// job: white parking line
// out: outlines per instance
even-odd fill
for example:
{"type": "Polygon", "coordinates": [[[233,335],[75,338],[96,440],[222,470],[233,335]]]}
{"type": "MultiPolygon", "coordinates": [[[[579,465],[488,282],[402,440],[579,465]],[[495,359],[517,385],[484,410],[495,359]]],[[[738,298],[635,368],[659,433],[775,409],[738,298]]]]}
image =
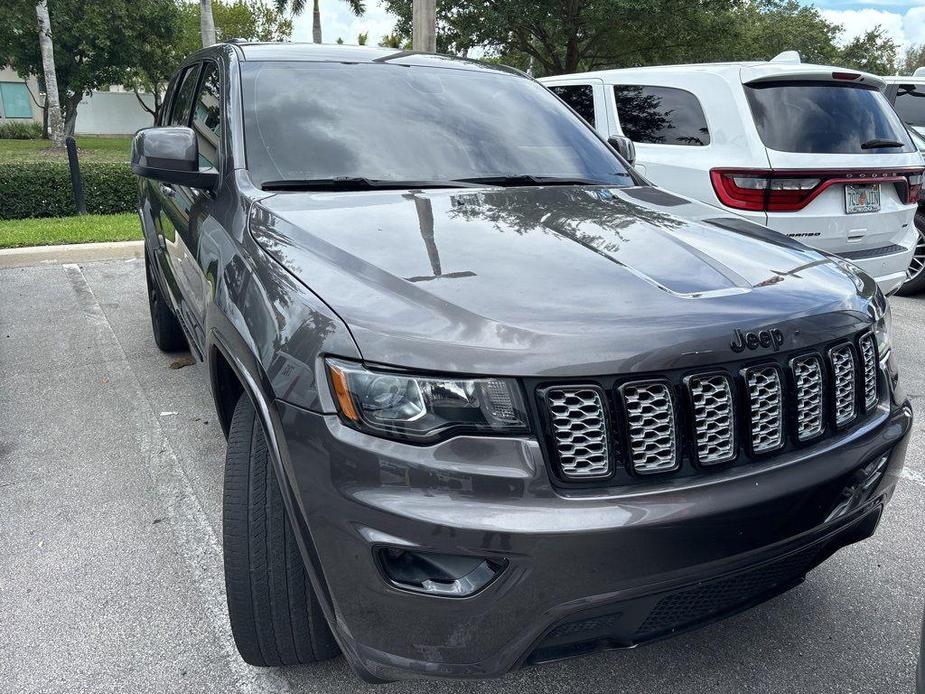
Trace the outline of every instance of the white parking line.
{"type": "Polygon", "coordinates": [[[147,462],[158,499],[172,521],[170,526],[201,599],[205,614],[214,636],[224,655],[229,670],[235,677],[236,691],[253,693],[270,691],[284,693],[291,691],[287,681],[274,671],[250,667],[240,659],[232,639],[227,614],[221,544],[209,524],[208,517],[160,423],[159,414],[173,414],[155,410],[131,367],[121,344],[79,266],[74,264],[64,264],[65,272],[76,293],[79,304],[88,323],[96,332],[97,343],[112,362],[112,367],[124,369],[125,380],[129,385],[128,401],[140,403],[140,407],[125,414],[135,419],[135,427],[140,435],[143,449],[149,451],[147,462]]]}

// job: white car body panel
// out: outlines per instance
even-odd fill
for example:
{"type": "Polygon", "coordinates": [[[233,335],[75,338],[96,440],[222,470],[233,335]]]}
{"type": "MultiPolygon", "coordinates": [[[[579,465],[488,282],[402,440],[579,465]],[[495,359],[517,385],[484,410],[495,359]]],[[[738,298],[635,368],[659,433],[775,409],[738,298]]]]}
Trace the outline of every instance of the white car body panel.
{"type": "MultiPolygon", "coordinates": [[[[848,172],[919,168],[925,164],[920,153],[809,154],[778,151],[765,147],[753,118],[743,84],[785,80],[833,82],[832,72],[847,71],[841,68],[793,63],[761,62],[666,66],[610,70],[540,79],[548,87],[563,85],[593,85],[596,128],[604,137],[623,136],[613,87],[632,85],[681,89],[695,94],[702,108],[711,140],[704,146],[636,142],[636,168],[655,184],[771,228],[821,250],[843,255],[872,275],[886,294],[895,291],[902,284],[914,249],[916,234],[913,222],[916,206],[901,200],[893,183],[880,184],[881,211],[847,215],[844,184],[834,184],[822,191],[801,210],[790,212],[747,211],[723,205],[715,193],[709,174],[713,168],[763,170],[810,170],[831,169],[848,172]]],[[[855,83],[883,89],[884,80],[861,72],[855,83]]]]}

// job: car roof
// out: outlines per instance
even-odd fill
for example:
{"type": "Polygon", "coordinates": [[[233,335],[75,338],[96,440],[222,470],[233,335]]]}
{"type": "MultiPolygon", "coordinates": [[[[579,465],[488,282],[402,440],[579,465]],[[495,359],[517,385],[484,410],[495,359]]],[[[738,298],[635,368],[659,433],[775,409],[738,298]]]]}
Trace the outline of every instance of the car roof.
{"type": "Polygon", "coordinates": [[[477,71],[488,71],[526,77],[524,73],[511,67],[439,54],[433,54],[400,49],[366,46],[357,46],[334,44],[319,44],[303,42],[254,42],[232,41],[228,44],[235,46],[244,61],[279,61],[357,63],[384,63],[411,66],[425,66],[477,71]]]}
{"type": "MultiPolygon", "coordinates": [[[[696,73],[716,74],[727,79],[747,83],[758,81],[789,79],[831,79],[833,73],[839,72],[856,74],[860,77],[853,82],[883,88],[883,78],[861,71],[832,66],[798,62],[752,61],[730,62],[665,65],[605,70],[581,73],[579,77],[609,79],[617,77],[637,77],[648,74],[673,74],[696,73]]],[[[556,76],[540,79],[545,82],[577,78],[578,74],[556,76]]]]}

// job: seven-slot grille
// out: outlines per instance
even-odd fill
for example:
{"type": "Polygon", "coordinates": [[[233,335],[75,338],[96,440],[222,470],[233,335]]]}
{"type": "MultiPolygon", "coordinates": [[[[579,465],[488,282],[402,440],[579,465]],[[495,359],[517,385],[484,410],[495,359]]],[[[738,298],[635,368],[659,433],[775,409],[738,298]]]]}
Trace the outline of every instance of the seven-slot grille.
{"type": "Polygon", "coordinates": [[[854,351],[850,344],[843,344],[829,350],[830,361],[832,367],[835,397],[834,404],[835,421],[837,426],[842,426],[854,419],[856,412],[856,373],[854,351]]]}
{"type": "Polygon", "coordinates": [[[777,449],[783,442],[783,420],[782,393],[780,376],[776,366],[761,366],[747,369],[744,374],[748,391],[751,441],[752,449],[755,453],[761,453],[777,449]]]}
{"type": "Polygon", "coordinates": [[[585,479],[605,476],[610,473],[609,448],[606,415],[602,394],[597,388],[556,388],[546,391],[546,400],[560,467],[564,476],[571,479],[585,479]]]}
{"type": "Polygon", "coordinates": [[[869,411],[878,402],[877,374],[876,370],[877,362],[876,352],[873,335],[868,333],[860,338],[859,342],[863,375],[864,411],[869,411]]]}
{"type": "Polygon", "coordinates": [[[645,382],[626,384],[620,389],[627,418],[630,460],[635,471],[644,474],[674,470],[679,466],[675,436],[676,431],[673,398],[668,384],[661,382],[645,382]]]}
{"type": "Polygon", "coordinates": [[[822,433],[824,429],[824,391],[823,368],[822,359],[817,355],[813,354],[795,358],[791,361],[796,397],[796,436],[801,441],[806,441],[822,433]]]}
{"type": "Polygon", "coordinates": [[[698,462],[703,465],[719,464],[732,459],[736,454],[734,429],[734,409],[731,384],[729,378],[724,375],[693,376],[688,382],[693,410],[695,429],[694,437],[698,462]]]}
{"type": "Polygon", "coordinates": [[[592,385],[547,387],[541,390],[548,418],[551,442],[561,479],[569,481],[599,480],[620,471],[613,466],[624,462],[628,472],[642,475],[674,471],[682,466],[682,451],[688,450],[693,463],[702,466],[719,465],[738,460],[743,443],[749,455],[766,454],[783,447],[789,436],[795,444],[811,441],[834,427],[841,428],[855,421],[860,411],[870,412],[879,400],[876,346],[871,333],[864,333],[855,343],[845,342],[828,349],[824,356],[815,352],[800,354],[785,362],[760,364],[742,369],[737,377],[719,370],[687,376],[681,385],[664,379],[625,383],[611,390],[592,385]]]}

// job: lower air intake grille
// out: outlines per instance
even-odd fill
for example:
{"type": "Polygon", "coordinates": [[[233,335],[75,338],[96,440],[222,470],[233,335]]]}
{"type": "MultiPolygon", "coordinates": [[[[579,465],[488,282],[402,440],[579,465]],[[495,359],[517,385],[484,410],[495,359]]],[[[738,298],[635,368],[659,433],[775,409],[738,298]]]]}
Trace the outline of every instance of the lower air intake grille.
{"type": "Polygon", "coordinates": [[[859,341],[863,375],[864,408],[866,412],[874,407],[878,401],[877,376],[877,364],[876,351],[873,336],[869,333],[862,335],[859,341]]]}
{"type": "Polygon", "coordinates": [[[703,465],[719,464],[732,459],[736,456],[734,429],[733,397],[729,379],[724,375],[694,376],[688,382],[694,414],[696,451],[698,462],[703,465]]]}
{"type": "Polygon", "coordinates": [[[749,399],[750,427],[752,448],[755,453],[767,452],[778,448],[783,442],[783,423],[781,401],[781,385],[779,373],[775,366],[761,366],[745,370],[745,377],[749,399]]]}
{"type": "Polygon", "coordinates": [[[566,478],[575,480],[604,477],[610,473],[610,464],[607,421],[602,394],[598,389],[590,388],[557,388],[547,390],[545,395],[558,459],[562,475],[566,478]]]}
{"type": "Polygon", "coordinates": [[[646,474],[675,470],[679,465],[675,435],[675,422],[674,407],[669,385],[659,382],[625,384],[620,388],[627,416],[629,442],[629,455],[633,468],[637,473],[646,474]]]}
{"type": "Polygon", "coordinates": [[[800,441],[808,440],[820,434],[824,428],[823,409],[823,366],[820,358],[816,354],[794,358],[791,363],[796,393],[796,416],[797,436],[800,441]]]}
{"type": "Polygon", "coordinates": [[[846,344],[830,349],[829,354],[833,372],[834,392],[834,409],[836,425],[841,426],[854,419],[856,412],[856,405],[855,362],[853,349],[850,345],[846,344]]]}

